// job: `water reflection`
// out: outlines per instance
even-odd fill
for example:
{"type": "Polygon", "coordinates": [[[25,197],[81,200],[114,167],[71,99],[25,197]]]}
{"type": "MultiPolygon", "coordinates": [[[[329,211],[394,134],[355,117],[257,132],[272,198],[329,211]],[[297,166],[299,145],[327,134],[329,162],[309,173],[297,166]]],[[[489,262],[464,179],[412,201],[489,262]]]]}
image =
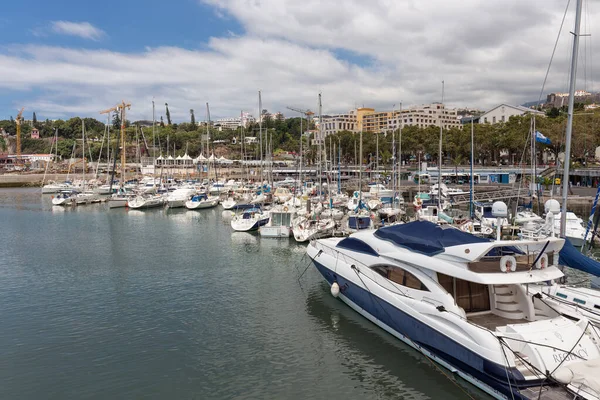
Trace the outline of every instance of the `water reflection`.
{"type": "MultiPolygon", "coordinates": [[[[337,347],[336,354],[340,364],[346,367],[345,371],[357,384],[377,393],[380,397],[422,399],[430,398],[461,399],[466,398],[465,389],[472,396],[479,399],[489,399],[488,396],[462,381],[452,381],[443,374],[424,356],[360,316],[342,302],[329,295],[329,290],[327,284],[319,284],[310,289],[306,301],[306,310],[320,326],[322,342],[318,345],[327,348],[331,346],[337,347]]],[[[444,372],[450,376],[449,371],[444,372]]]]}

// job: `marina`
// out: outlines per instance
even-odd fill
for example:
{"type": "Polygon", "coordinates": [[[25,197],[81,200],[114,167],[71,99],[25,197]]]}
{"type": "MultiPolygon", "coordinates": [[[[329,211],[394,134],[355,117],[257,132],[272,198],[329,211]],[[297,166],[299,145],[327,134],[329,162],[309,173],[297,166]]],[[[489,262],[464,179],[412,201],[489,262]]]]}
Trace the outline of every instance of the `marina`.
{"type": "Polygon", "coordinates": [[[141,6],[133,3],[103,19],[95,2],[55,8],[36,3],[25,20],[21,4],[9,4],[2,30],[9,41],[0,50],[0,69],[6,72],[0,86],[0,157],[1,282],[0,299],[0,399],[341,399],[600,400],[600,92],[594,91],[592,54],[600,48],[589,39],[599,15],[589,0],[540,5],[520,1],[478,2],[466,5],[374,1],[369,7],[349,2],[326,8],[318,1],[279,0],[281,4],[200,1],[141,6]]]}
{"type": "Polygon", "coordinates": [[[0,189],[0,218],[3,222],[3,255],[0,264],[3,286],[0,296],[4,323],[0,327],[0,337],[5,346],[0,377],[1,397],[26,399],[47,398],[165,397],[218,399],[229,398],[384,398],[395,399],[401,397],[464,399],[464,392],[414,351],[360,317],[332,297],[313,268],[300,275],[308,265],[304,245],[243,232],[233,232],[219,210],[153,209],[140,211],[122,208],[109,210],[104,203],[78,207],[52,207],[49,194],[42,197],[39,188],[0,189]]]}

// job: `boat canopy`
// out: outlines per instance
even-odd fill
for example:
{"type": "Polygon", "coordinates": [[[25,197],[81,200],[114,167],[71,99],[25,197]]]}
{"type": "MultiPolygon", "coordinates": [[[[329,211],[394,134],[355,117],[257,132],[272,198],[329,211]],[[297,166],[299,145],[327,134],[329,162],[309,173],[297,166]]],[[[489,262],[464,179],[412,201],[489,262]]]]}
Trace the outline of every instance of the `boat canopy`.
{"type": "Polygon", "coordinates": [[[340,241],[335,247],[347,249],[353,251],[371,255],[379,257],[379,254],[369,245],[363,241],[359,239],[351,237],[347,237],[340,241]]]}
{"type": "Polygon", "coordinates": [[[567,266],[596,276],[600,276],[600,262],[594,260],[584,255],[572,245],[572,243],[567,239],[565,239],[565,243],[559,254],[559,264],[567,266]]]}
{"type": "Polygon", "coordinates": [[[206,194],[202,193],[203,194],[197,194],[192,197],[191,201],[194,202],[198,202],[203,200],[207,200],[208,198],[206,194]]]}
{"type": "Polygon", "coordinates": [[[433,223],[426,221],[416,221],[411,223],[389,226],[378,229],[374,234],[377,238],[392,242],[398,246],[429,256],[433,256],[444,252],[446,247],[476,243],[486,243],[492,241],[485,238],[481,238],[454,228],[443,228],[433,223]]]}

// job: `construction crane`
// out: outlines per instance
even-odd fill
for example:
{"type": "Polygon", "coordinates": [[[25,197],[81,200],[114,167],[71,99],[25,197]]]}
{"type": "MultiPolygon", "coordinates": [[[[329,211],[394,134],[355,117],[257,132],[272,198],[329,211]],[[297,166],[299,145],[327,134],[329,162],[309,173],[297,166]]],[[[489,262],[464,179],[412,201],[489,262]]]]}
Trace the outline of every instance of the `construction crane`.
{"type": "Polygon", "coordinates": [[[123,100],[121,103],[109,109],[101,111],[100,114],[107,114],[116,111],[120,112],[120,118],[121,122],[120,133],[121,159],[121,168],[122,180],[124,184],[124,177],[126,162],[125,139],[125,127],[126,113],[126,109],[130,109],[131,105],[130,103],[125,103],[123,100]]]}
{"type": "Polygon", "coordinates": [[[24,110],[22,107],[18,114],[15,121],[16,123],[16,164],[21,164],[21,126],[22,114],[24,110]]]}

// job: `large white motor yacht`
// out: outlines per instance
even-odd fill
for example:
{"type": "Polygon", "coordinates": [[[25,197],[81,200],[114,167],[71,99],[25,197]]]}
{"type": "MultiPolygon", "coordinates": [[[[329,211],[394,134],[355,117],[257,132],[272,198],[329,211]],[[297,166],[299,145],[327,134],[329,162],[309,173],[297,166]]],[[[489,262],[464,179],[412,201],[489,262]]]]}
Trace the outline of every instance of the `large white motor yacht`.
{"type": "Polygon", "coordinates": [[[474,236],[451,227],[442,227],[426,221],[416,222],[357,232],[346,238],[319,239],[311,242],[306,251],[316,267],[331,287],[331,292],[360,314],[431,359],[498,399],[549,399],[600,399],[600,331],[583,313],[567,318],[528,287],[559,279],[564,275],[556,265],[564,240],[550,237],[542,241],[494,241],[474,236]]]}

